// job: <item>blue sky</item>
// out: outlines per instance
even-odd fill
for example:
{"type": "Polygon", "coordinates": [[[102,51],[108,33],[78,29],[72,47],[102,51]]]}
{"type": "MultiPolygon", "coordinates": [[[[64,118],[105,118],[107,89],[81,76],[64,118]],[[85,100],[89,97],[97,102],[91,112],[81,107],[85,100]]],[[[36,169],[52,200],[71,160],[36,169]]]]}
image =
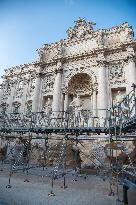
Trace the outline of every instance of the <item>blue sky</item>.
{"type": "Polygon", "coordinates": [[[0,0],[0,75],[2,75],[5,68],[11,67],[20,64],[31,62],[36,60],[37,53],[35,49],[39,48],[42,44],[47,43],[54,42],[66,37],[66,31],[69,27],[74,25],[74,21],[79,17],[84,17],[88,20],[96,22],[95,29],[104,28],[108,28],[122,23],[127,21],[131,25],[132,25],[136,34],[136,0],[0,0]]]}

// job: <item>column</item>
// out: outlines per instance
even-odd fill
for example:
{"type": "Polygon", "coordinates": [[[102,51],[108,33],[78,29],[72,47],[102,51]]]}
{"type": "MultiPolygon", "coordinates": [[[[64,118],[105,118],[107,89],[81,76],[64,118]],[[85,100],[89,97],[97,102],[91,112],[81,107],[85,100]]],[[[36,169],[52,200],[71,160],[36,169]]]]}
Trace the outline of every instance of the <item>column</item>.
{"type": "Polygon", "coordinates": [[[22,99],[21,112],[24,113],[26,112],[26,96],[28,84],[25,82],[24,81],[23,88],[23,95],[22,99]]]}
{"type": "Polygon", "coordinates": [[[52,109],[53,113],[55,111],[59,112],[61,108],[61,97],[62,93],[61,89],[62,85],[62,69],[58,69],[56,72],[56,75],[54,85],[53,98],[52,109]]]}
{"type": "Polygon", "coordinates": [[[132,86],[133,83],[136,84],[136,66],[134,60],[134,58],[133,57],[129,57],[127,61],[127,66],[126,64],[127,73],[126,71],[127,74],[126,79],[128,79],[127,90],[127,94],[133,89],[132,86]]]}
{"type": "Polygon", "coordinates": [[[107,69],[104,62],[99,62],[99,66],[98,79],[98,100],[97,98],[98,106],[98,116],[101,118],[105,118],[106,116],[106,110],[108,107],[108,85],[107,81],[108,83],[107,74],[107,69]]]}
{"type": "Polygon", "coordinates": [[[38,112],[39,110],[39,103],[41,88],[41,77],[39,73],[36,78],[35,85],[34,93],[32,105],[32,112],[38,112]]]}
{"type": "Polygon", "coordinates": [[[12,107],[13,107],[12,105],[13,101],[14,93],[15,88],[14,85],[9,85],[11,86],[11,90],[9,99],[8,104],[9,104],[9,108],[8,109],[10,113],[13,111],[12,107]]]}
{"type": "Polygon", "coordinates": [[[93,93],[93,116],[96,116],[97,114],[97,109],[96,111],[97,107],[97,94],[96,96],[97,93],[96,92],[98,91],[94,90],[93,93]]]}
{"type": "Polygon", "coordinates": [[[65,112],[68,108],[68,93],[65,93],[64,108],[64,110],[65,112]]]}

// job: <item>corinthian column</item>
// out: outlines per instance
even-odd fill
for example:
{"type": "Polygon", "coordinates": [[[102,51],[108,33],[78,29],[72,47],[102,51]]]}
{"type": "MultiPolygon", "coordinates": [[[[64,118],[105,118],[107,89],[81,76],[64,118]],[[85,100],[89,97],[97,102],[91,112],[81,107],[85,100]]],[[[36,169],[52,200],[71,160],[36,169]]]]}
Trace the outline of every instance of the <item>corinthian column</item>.
{"type": "Polygon", "coordinates": [[[60,68],[56,71],[56,75],[54,84],[53,99],[52,107],[52,111],[57,111],[58,113],[61,109],[61,99],[62,91],[61,93],[62,81],[62,68],[60,68]]]}
{"type": "Polygon", "coordinates": [[[41,76],[39,73],[36,78],[35,85],[34,93],[32,105],[32,112],[38,112],[39,110],[40,97],[41,89],[41,76]]]}
{"type": "Polygon", "coordinates": [[[107,69],[105,65],[104,61],[99,61],[98,64],[99,69],[98,74],[98,100],[97,98],[98,106],[98,116],[104,118],[106,117],[106,110],[108,107],[108,82],[107,73],[107,69]]]}

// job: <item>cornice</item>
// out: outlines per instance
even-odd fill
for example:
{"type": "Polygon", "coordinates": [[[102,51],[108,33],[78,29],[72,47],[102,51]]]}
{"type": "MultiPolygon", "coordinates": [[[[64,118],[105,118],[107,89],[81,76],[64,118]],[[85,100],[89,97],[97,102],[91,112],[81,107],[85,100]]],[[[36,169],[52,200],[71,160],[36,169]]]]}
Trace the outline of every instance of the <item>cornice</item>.
{"type": "MultiPolygon", "coordinates": [[[[63,60],[62,62],[64,63],[70,60],[78,60],[82,59],[81,60],[87,57],[96,57],[100,54],[98,53],[104,53],[105,55],[105,56],[109,54],[110,53],[114,53],[122,51],[125,51],[128,46],[133,46],[136,50],[136,41],[132,41],[134,42],[130,42],[125,44],[120,44],[120,46],[112,48],[107,48],[107,47],[99,49],[100,48],[96,49],[95,49],[89,52],[84,52],[81,54],[77,54],[70,56],[66,56],[62,58],[63,60]]],[[[46,67],[57,64],[58,61],[59,63],[60,59],[59,57],[58,59],[56,58],[51,60],[50,61],[45,63],[43,62],[41,65],[41,67],[46,67]]]]}
{"type": "MultiPolygon", "coordinates": [[[[132,47],[136,52],[136,40],[128,43],[124,43],[119,45],[115,47],[109,48],[106,47],[100,48],[95,49],[89,52],[86,52],[86,51],[82,53],[73,55],[65,56],[53,59],[48,62],[41,62],[37,61],[30,63],[25,64],[13,67],[10,68],[5,70],[5,75],[1,77],[4,78],[12,78],[21,74],[25,75],[28,74],[33,74],[36,72],[38,72],[37,68],[40,67],[40,69],[44,70],[46,67],[53,66],[57,66],[58,63],[65,64],[65,62],[72,61],[84,60],[84,59],[92,57],[93,58],[97,58],[97,57],[100,53],[104,53],[105,57],[105,59],[108,54],[113,54],[117,52],[124,51],[128,52],[127,51],[127,47],[132,47]],[[27,68],[30,70],[26,70],[25,72],[25,68],[27,68]],[[18,71],[18,73],[15,72],[18,71]],[[31,67],[32,65],[32,69],[31,67]]],[[[126,61],[130,59],[131,61],[131,58],[123,58],[125,59],[120,59],[126,61]]],[[[116,60],[110,60],[109,62],[118,61],[116,60]]],[[[135,57],[134,55],[134,59],[135,61],[135,57]]],[[[119,61],[121,60],[119,59],[118,59],[119,61]]]]}

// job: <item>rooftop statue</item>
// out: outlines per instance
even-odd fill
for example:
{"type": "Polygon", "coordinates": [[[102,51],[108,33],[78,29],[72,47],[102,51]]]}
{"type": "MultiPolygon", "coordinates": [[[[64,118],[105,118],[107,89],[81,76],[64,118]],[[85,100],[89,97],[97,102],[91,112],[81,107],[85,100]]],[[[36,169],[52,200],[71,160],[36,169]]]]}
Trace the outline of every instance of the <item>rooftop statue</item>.
{"type": "Polygon", "coordinates": [[[68,38],[71,39],[76,37],[79,38],[85,36],[86,34],[90,34],[93,30],[93,26],[96,24],[93,22],[88,22],[83,18],[79,17],[75,22],[75,24],[74,28],[71,28],[71,27],[67,30],[68,38]]]}

